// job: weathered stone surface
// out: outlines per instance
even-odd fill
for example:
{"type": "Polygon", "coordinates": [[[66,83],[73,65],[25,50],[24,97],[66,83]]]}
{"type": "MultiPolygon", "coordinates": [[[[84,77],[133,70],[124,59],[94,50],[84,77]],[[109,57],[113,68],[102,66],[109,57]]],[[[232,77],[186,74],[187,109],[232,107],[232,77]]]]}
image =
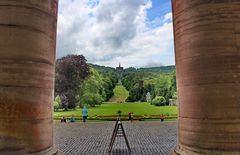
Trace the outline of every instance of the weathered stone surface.
{"type": "MultiPolygon", "coordinates": [[[[115,124],[115,122],[87,122],[86,124],[80,123],[66,123],[68,124],[55,123],[55,144],[62,152],[65,155],[130,155],[129,153],[123,137],[117,137],[116,141],[114,145],[112,153],[108,154],[108,149],[115,124]]],[[[160,121],[155,121],[153,122],[135,122],[131,123],[127,122],[123,122],[124,129],[126,133],[132,151],[132,155],[166,155],[170,154],[177,143],[177,122],[168,122],[160,123],[160,121]]]]}
{"type": "Polygon", "coordinates": [[[1,0],[0,3],[0,84],[0,154],[21,154],[41,152],[46,155],[46,150],[51,149],[53,145],[52,109],[52,108],[54,73],[56,38],[57,4],[57,0],[46,0],[42,1],[36,0],[1,0]]]}
{"type": "Polygon", "coordinates": [[[173,8],[176,57],[177,78],[179,98],[179,147],[176,151],[180,154],[240,154],[240,64],[239,32],[240,18],[240,0],[172,0],[173,8]]]}

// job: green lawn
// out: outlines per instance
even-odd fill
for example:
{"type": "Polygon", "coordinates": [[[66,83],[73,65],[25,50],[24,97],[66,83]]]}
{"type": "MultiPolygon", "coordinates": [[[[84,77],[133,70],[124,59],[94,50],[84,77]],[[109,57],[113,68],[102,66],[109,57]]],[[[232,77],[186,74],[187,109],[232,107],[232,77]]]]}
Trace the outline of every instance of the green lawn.
{"type": "Polygon", "coordinates": [[[125,89],[126,88],[121,85],[117,85],[115,89],[114,90],[114,95],[110,100],[110,102],[123,103],[124,103],[127,98],[129,94],[129,92],[125,89]]]}
{"type": "MultiPolygon", "coordinates": [[[[124,103],[126,99],[128,96],[128,91],[121,85],[117,85],[115,89],[114,90],[114,95],[110,102],[105,103],[100,106],[92,107],[94,108],[89,108],[89,119],[96,120],[115,120],[117,116],[117,111],[121,110],[122,112],[122,119],[128,119],[128,115],[129,111],[134,113],[134,118],[137,119],[141,118],[146,119],[159,119],[160,114],[165,114],[168,118],[169,119],[176,119],[177,117],[177,107],[175,106],[164,106],[158,107],[145,102],[146,103],[138,103],[140,102],[132,103],[124,103]]],[[[68,118],[74,115],[77,119],[81,119],[82,115],[82,109],[77,109],[73,111],[68,111],[54,112],[54,119],[59,119],[64,116],[68,118]]]]}
{"type": "MultiPolygon", "coordinates": [[[[105,103],[100,106],[89,108],[89,117],[116,115],[118,110],[120,110],[122,111],[122,115],[126,115],[131,111],[136,115],[148,116],[149,115],[158,115],[162,114],[169,115],[177,115],[177,107],[175,106],[163,106],[159,107],[152,105],[151,105],[148,103],[125,103],[119,104],[109,103],[105,103]]],[[[81,117],[82,113],[81,114],[81,109],[77,109],[74,111],[70,111],[54,112],[54,117],[60,117],[64,116],[69,117],[73,115],[76,117],[81,117]]]]}

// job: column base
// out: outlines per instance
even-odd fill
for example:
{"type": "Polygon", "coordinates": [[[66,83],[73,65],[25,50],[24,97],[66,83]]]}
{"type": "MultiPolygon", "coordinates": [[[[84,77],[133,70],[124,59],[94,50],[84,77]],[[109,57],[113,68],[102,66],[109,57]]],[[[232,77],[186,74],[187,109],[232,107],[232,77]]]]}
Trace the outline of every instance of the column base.
{"type": "Polygon", "coordinates": [[[238,151],[222,151],[216,150],[218,151],[211,150],[197,149],[186,147],[182,148],[184,147],[181,147],[181,145],[178,145],[172,152],[171,154],[174,155],[240,155],[240,150],[238,151]]]}
{"type": "MultiPolygon", "coordinates": [[[[186,152],[182,149],[181,148],[179,145],[172,151],[172,155],[189,155],[190,153],[189,151],[188,153],[186,152]]],[[[193,155],[192,152],[191,155],[193,155]]]]}
{"type": "Polygon", "coordinates": [[[48,149],[40,152],[28,154],[26,155],[63,155],[59,150],[54,147],[52,147],[48,149]]]}

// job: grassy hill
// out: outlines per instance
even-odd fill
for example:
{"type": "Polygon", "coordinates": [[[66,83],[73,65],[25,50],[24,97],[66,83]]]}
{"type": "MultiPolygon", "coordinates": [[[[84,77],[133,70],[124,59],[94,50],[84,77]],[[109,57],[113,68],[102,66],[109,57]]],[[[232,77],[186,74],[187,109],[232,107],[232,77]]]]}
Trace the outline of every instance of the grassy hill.
{"type": "Polygon", "coordinates": [[[125,89],[126,88],[121,85],[117,85],[115,89],[114,90],[114,95],[109,101],[109,102],[120,103],[124,103],[127,98],[129,94],[129,92],[125,89]]]}

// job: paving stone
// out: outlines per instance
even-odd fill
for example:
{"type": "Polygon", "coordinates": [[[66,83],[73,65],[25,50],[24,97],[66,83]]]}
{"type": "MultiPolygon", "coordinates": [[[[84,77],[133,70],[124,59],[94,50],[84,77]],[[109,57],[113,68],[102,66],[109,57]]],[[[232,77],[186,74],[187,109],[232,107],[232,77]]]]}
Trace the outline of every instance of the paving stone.
{"type": "MultiPolygon", "coordinates": [[[[55,127],[54,137],[56,147],[65,155],[109,155],[108,150],[112,134],[114,128],[115,122],[89,122],[85,123],[55,123],[54,127],[55,127]]],[[[124,129],[128,138],[132,152],[131,155],[168,155],[177,144],[177,122],[167,122],[161,123],[157,121],[150,122],[123,122],[124,129]]],[[[130,155],[127,148],[123,137],[117,137],[111,155],[130,155]]]]}

